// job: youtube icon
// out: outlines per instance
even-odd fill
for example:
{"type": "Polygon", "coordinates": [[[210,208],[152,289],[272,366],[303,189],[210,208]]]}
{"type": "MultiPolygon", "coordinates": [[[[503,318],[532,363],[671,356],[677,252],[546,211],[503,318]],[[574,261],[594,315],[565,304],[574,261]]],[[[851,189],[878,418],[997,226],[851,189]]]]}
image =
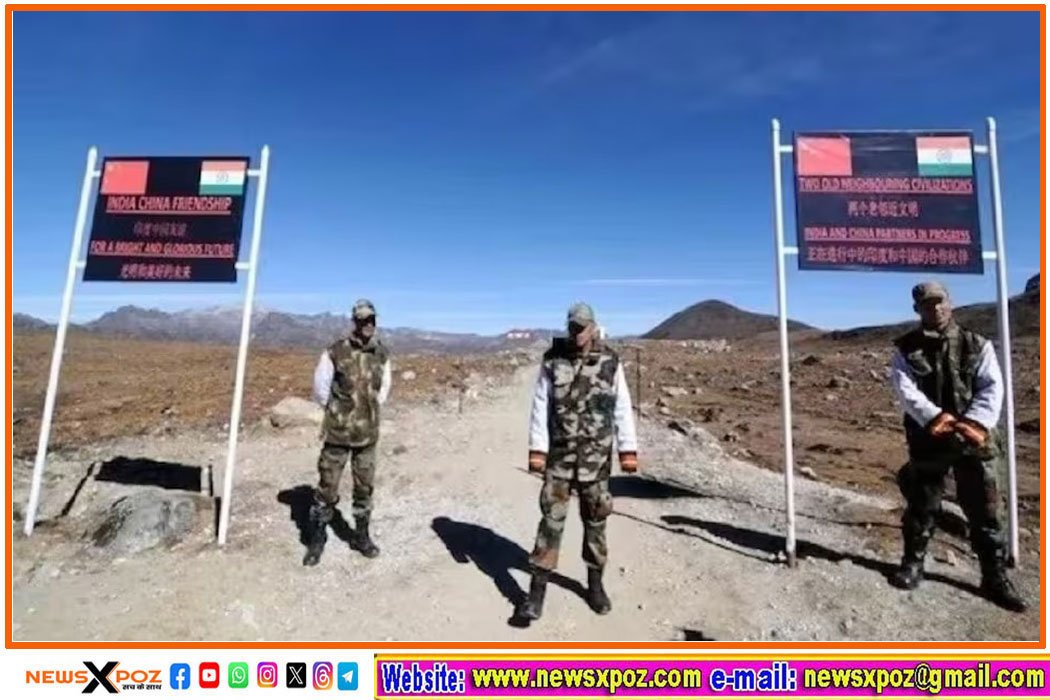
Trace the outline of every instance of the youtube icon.
{"type": "Polygon", "coordinates": [[[219,684],[219,665],[214,662],[202,662],[199,667],[199,687],[205,689],[211,689],[218,688],[219,684]]]}

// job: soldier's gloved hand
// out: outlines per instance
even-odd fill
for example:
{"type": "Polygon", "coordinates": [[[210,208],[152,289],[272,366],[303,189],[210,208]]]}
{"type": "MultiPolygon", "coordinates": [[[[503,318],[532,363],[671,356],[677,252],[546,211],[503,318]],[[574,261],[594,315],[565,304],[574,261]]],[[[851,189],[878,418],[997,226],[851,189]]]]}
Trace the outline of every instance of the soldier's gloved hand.
{"type": "Polygon", "coordinates": [[[620,465],[623,472],[628,473],[635,473],[638,468],[637,456],[635,452],[620,452],[619,457],[620,465]]]}
{"type": "Polygon", "coordinates": [[[533,472],[542,473],[545,469],[546,461],[547,457],[546,453],[538,451],[530,451],[528,461],[528,471],[533,472]]]}
{"type": "Polygon", "coordinates": [[[983,447],[988,439],[988,431],[982,426],[974,421],[963,418],[957,421],[954,425],[954,432],[976,447],[983,447]]]}
{"type": "Polygon", "coordinates": [[[933,437],[943,437],[951,434],[953,431],[958,419],[950,413],[942,412],[931,421],[927,426],[927,432],[933,437]]]}

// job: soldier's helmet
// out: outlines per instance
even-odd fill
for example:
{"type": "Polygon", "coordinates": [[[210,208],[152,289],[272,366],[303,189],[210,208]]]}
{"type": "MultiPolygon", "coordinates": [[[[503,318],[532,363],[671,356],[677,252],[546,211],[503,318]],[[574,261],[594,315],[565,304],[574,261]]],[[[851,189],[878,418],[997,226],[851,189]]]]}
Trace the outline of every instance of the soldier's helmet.
{"type": "Polygon", "coordinates": [[[376,316],[375,308],[370,300],[361,298],[357,300],[353,306],[352,311],[352,315],[354,319],[364,319],[376,316]]]}
{"type": "Polygon", "coordinates": [[[595,316],[592,308],[587,304],[583,302],[576,302],[570,306],[567,315],[567,323],[575,323],[584,326],[591,324],[595,321],[595,316]]]}
{"type": "Polygon", "coordinates": [[[936,281],[926,281],[914,286],[912,290],[912,298],[915,303],[920,303],[929,300],[941,300],[949,298],[948,292],[944,285],[936,281]]]}

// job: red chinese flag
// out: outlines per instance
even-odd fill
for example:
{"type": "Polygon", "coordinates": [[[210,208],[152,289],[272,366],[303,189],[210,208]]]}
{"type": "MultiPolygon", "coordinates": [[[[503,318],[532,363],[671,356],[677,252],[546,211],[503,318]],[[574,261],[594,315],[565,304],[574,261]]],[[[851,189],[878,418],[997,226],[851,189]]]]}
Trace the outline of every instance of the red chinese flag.
{"type": "Polygon", "coordinates": [[[147,190],[147,184],[149,161],[108,161],[105,165],[101,180],[100,195],[144,195],[147,190]]]}
{"type": "Polygon", "coordinates": [[[797,175],[802,176],[827,176],[848,177],[853,175],[850,142],[847,137],[800,137],[797,141],[797,175]]]}

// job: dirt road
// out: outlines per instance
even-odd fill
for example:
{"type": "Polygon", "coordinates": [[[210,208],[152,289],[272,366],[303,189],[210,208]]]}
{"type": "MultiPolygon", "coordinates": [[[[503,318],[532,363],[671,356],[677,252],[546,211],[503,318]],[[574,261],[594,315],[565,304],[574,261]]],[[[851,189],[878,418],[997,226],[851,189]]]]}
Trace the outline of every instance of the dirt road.
{"type": "Polygon", "coordinates": [[[976,595],[977,566],[963,537],[939,535],[934,553],[952,552],[953,564],[930,560],[931,578],[917,592],[901,592],[888,585],[885,574],[897,558],[866,550],[871,528],[896,528],[898,505],[801,478],[797,480],[799,563],[791,570],[776,560],[783,543],[783,481],[776,474],[727,457],[718,441],[699,430],[689,437],[644,419],[639,426],[641,475],[612,479],[616,511],[609,521],[610,560],[606,583],[614,608],[606,617],[593,614],[582,599],[585,571],[580,555],[582,532],[575,504],[567,524],[559,576],[549,588],[544,618],[525,629],[508,624],[514,603],[527,587],[526,559],[537,525],[539,480],[525,471],[528,399],[534,370],[529,368],[465,406],[461,415],[451,405],[401,405],[387,414],[378,473],[373,535],[383,551],[378,559],[366,560],[332,535],[319,567],[303,568],[301,529],[315,475],[317,428],[247,431],[240,447],[229,544],[221,550],[212,542],[213,499],[201,496],[202,511],[194,534],[175,546],[125,556],[94,546],[88,537],[98,516],[120,495],[152,489],[85,478],[89,463],[119,456],[215,466],[214,484],[221,484],[226,445],[220,434],[127,439],[50,459],[38,531],[26,540],[17,519],[27,491],[30,463],[15,465],[14,636],[16,640],[548,640],[957,640],[1039,639],[1039,561],[1030,557],[1012,575],[1034,607],[1023,616],[1000,610],[976,595]]]}

